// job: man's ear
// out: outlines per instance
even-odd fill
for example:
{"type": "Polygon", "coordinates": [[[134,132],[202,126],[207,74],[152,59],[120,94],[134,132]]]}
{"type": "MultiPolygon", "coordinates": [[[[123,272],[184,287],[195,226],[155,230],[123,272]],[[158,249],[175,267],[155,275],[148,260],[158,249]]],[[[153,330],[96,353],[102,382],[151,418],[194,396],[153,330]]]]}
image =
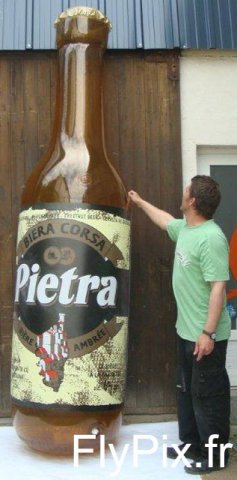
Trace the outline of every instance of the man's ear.
{"type": "Polygon", "coordinates": [[[190,206],[196,207],[195,206],[196,201],[195,197],[191,197],[189,201],[190,201],[190,206]]]}

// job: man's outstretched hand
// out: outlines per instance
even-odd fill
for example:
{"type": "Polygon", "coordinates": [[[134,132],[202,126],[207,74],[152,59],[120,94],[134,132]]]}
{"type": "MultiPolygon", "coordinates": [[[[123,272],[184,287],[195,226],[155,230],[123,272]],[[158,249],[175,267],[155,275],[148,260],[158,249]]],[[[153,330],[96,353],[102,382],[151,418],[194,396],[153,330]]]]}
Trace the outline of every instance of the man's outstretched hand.
{"type": "Polygon", "coordinates": [[[137,205],[137,206],[141,206],[140,205],[142,201],[142,199],[138,193],[132,190],[128,192],[129,201],[128,206],[130,207],[132,204],[133,203],[137,205]]]}

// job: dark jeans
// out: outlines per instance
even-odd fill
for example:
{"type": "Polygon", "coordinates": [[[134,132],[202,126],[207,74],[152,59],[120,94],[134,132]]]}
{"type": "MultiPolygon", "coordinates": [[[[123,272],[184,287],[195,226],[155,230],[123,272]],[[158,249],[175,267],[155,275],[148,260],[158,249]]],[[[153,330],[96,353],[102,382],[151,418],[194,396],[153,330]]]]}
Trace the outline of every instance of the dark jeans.
{"type": "MultiPolygon", "coordinates": [[[[208,457],[208,451],[205,446],[211,434],[219,434],[219,439],[214,439],[214,443],[219,445],[228,443],[229,439],[230,399],[230,385],[228,375],[225,366],[227,341],[220,341],[215,343],[214,349],[210,355],[205,356],[198,362],[193,354],[195,343],[179,338],[179,356],[177,386],[178,388],[178,412],[179,432],[180,440],[185,443],[189,443],[200,446],[203,456],[208,457]]],[[[219,459],[220,448],[215,447],[213,450],[214,458],[219,459]]],[[[225,457],[228,458],[228,452],[225,457]]]]}

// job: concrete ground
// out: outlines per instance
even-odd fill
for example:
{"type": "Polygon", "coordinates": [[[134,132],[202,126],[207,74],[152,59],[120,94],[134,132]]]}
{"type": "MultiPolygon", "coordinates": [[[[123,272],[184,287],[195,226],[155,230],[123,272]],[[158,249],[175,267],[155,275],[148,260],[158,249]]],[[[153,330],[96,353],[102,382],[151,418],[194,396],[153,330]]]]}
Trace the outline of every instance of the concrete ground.
{"type": "MultiPolygon", "coordinates": [[[[0,426],[0,466],[1,478],[20,480],[65,480],[77,480],[81,478],[88,480],[109,480],[115,478],[122,480],[130,480],[134,478],[138,480],[183,480],[192,479],[192,475],[185,473],[182,460],[176,465],[173,460],[165,459],[165,446],[172,444],[178,445],[180,443],[177,434],[178,430],[176,421],[155,423],[140,423],[125,425],[121,428],[120,438],[115,447],[114,455],[109,451],[105,450],[104,463],[101,464],[101,456],[88,454],[78,457],[79,464],[74,467],[73,458],[63,457],[54,457],[40,454],[29,449],[17,436],[12,426],[0,426]],[[137,442],[138,453],[134,442],[137,442]]],[[[193,476],[198,480],[235,480],[237,476],[237,426],[232,425],[231,432],[231,441],[234,447],[231,452],[229,465],[226,469],[203,476],[197,475],[193,476]]]]}
{"type": "Polygon", "coordinates": [[[202,480],[213,480],[235,480],[237,477],[237,450],[233,451],[232,452],[230,458],[229,464],[227,468],[217,472],[213,472],[207,475],[203,475],[201,476],[202,480]]]}
{"type": "MultiPolygon", "coordinates": [[[[114,447],[116,452],[106,450],[104,458],[101,464],[101,454],[85,454],[79,458],[79,465],[74,465],[73,458],[63,457],[54,457],[40,454],[29,449],[17,436],[13,427],[5,426],[0,427],[0,446],[1,450],[0,463],[1,478],[8,480],[76,480],[80,479],[91,480],[108,480],[112,479],[125,480],[186,480],[191,477],[184,470],[183,461],[177,462],[164,458],[164,444],[178,444],[177,431],[177,422],[150,423],[126,425],[122,426],[119,440],[114,447]]],[[[199,474],[196,479],[201,480],[199,474]]]]}

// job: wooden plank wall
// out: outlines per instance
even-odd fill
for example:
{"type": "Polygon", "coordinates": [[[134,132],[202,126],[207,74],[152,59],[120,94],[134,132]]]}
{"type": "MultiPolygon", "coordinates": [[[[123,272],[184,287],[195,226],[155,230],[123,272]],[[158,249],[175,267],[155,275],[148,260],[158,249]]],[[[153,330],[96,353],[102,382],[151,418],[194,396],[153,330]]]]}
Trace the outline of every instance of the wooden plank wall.
{"type": "MultiPolygon", "coordinates": [[[[179,207],[182,187],[181,173],[179,90],[178,72],[179,58],[172,52],[117,52],[106,53],[104,84],[105,134],[109,157],[119,168],[128,188],[134,188],[149,201],[179,217],[179,207]]],[[[0,268],[0,417],[10,415],[9,381],[10,377],[10,358],[12,323],[12,308],[16,229],[22,188],[29,173],[47,147],[53,122],[56,78],[56,52],[17,52],[0,54],[0,239],[1,245],[0,268]]],[[[176,348],[174,322],[176,313],[171,284],[171,274],[173,258],[173,246],[164,233],[160,231],[139,211],[133,208],[131,298],[128,382],[126,401],[126,414],[166,414],[175,412],[175,376],[176,348]]]]}

